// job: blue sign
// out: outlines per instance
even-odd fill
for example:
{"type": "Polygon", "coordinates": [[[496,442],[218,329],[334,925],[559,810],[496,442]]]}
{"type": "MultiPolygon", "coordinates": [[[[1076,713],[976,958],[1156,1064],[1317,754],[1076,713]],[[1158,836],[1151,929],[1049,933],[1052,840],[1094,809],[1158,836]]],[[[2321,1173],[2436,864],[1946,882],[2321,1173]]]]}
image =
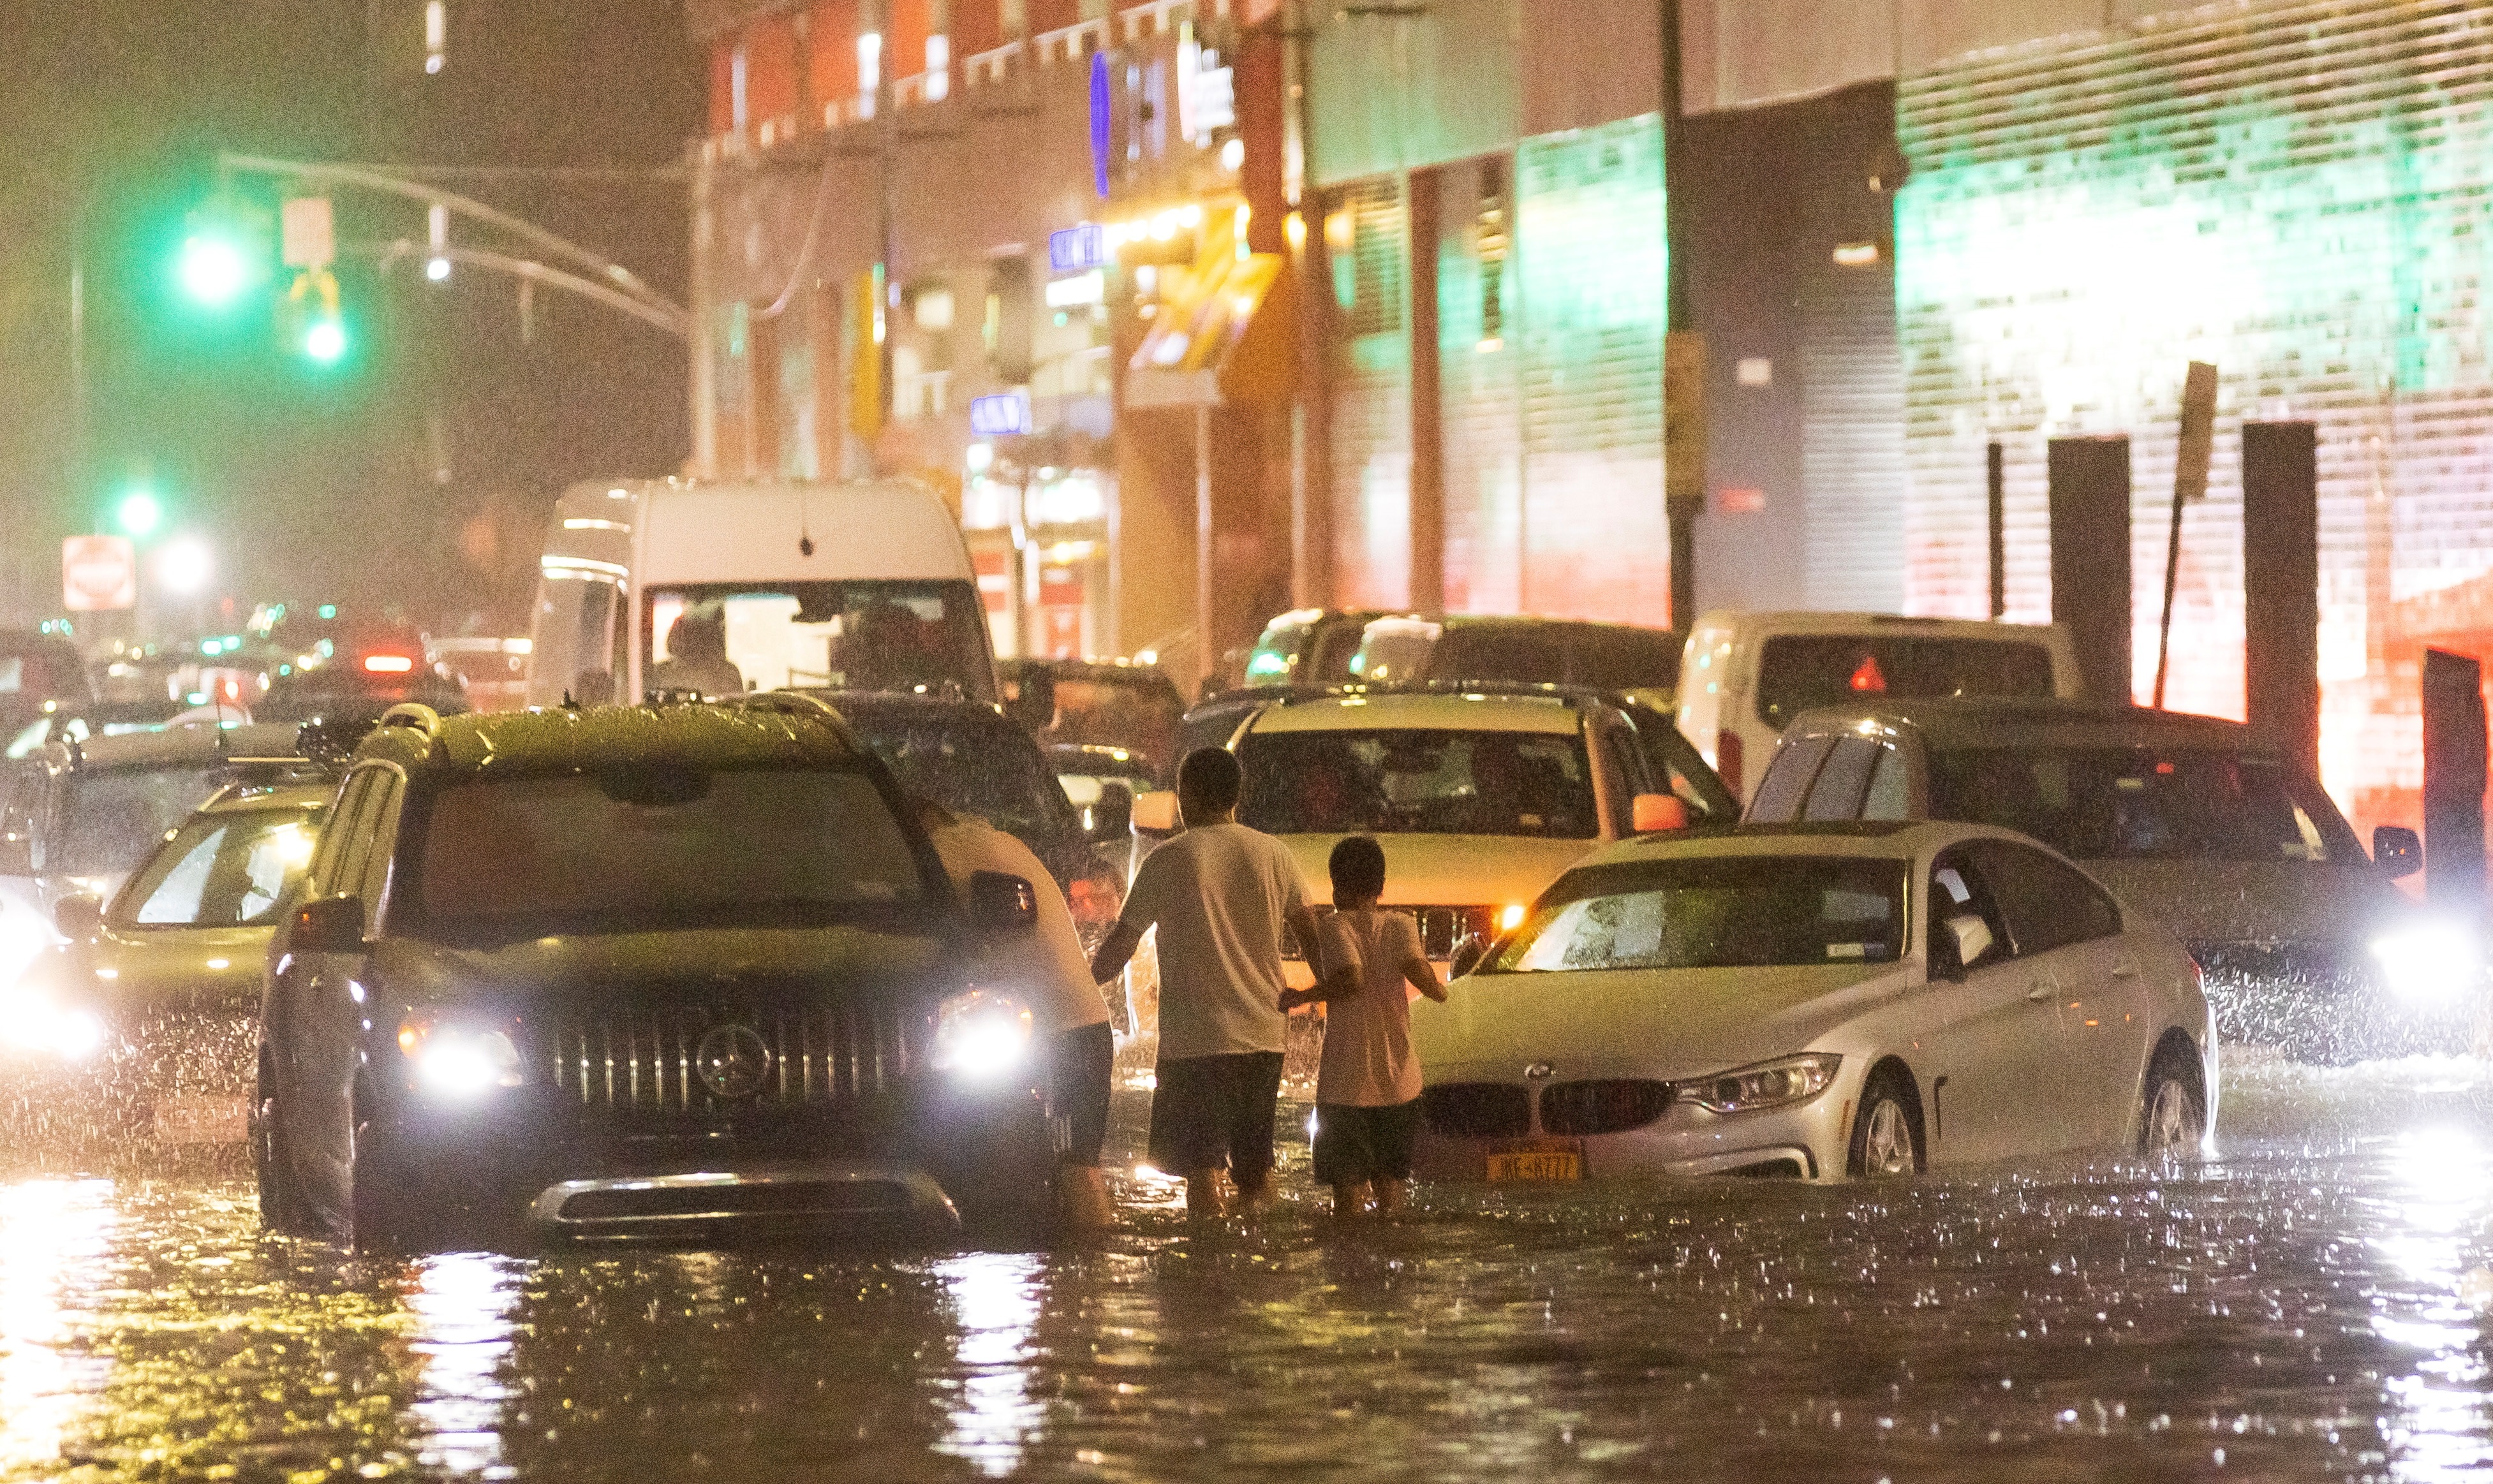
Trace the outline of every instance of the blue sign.
{"type": "Polygon", "coordinates": [[[1051,232],[1049,240],[1050,270],[1059,274],[1079,273],[1105,266],[1107,257],[1103,229],[1096,223],[1085,223],[1077,226],[1051,232]]]}
{"type": "Polygon", "coordinates": [[[1103,200],[1109,196],[1109,167],[1112,143],[1113,107],[1108,58],[1104,50],[1093,53],[1089,89],[1089,112],[1090,143],[1096,195],[1103,200]]]}
{"type": "Polygon", "coordinates": [[[1028,434],[1034,430],[1031,403],[1027,391],[1016,391],[973,398],[970,408],[971,430],[975,436],[991,436],[1028,434]]]}

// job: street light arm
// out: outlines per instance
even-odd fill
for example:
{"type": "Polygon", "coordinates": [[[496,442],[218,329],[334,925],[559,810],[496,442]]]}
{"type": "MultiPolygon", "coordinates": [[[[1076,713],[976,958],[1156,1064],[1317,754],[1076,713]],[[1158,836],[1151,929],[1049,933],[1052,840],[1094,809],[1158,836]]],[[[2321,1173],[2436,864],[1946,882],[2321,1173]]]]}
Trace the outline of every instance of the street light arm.
{"type": "Polygon", "coordinates": [[[689,338],[690,316],[670,304],[650,305],[600,282],[549,265],[486,250],[451,245],[436,248],[403,239],[391,243],[360,245],[354,251],[374,252],[386,263],[405,257],[444,258],[581,295],[641,319],[679,339],[689,338]]]}
{"type": "Polygon", "coordinates": [[[236,172],[290,176],[309,181],[328,181],[394,194],[429,205],[439,204],[448,210],[491,224],[583,266],[642,306],[681,319],[688,312],[662,295],[625,268],[546,229],[464,195],[391,173],[386,168],[361,164],[293,162],[260,157],[225,154],[220,157],[220,167],[236,172]]]}

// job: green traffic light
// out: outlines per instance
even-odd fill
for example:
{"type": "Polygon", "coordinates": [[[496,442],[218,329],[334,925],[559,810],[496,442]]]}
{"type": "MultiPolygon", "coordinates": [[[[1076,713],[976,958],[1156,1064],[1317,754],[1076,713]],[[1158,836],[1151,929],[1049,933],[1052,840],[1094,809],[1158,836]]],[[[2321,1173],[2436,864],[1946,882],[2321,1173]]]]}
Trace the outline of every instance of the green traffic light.
{"type": "Polygon", "coordinates": [[[117,503],[114,514],[115,523],[124,534],[135,539],[141,539],[152,533],[162,521],[163,513],[162,504],[152,491],[141,489],[126,492],[117,503]]]}
{"type": "Polygon", "coordinates": [[[334,365],[343,359],[348,348],[348,339],[343,323],[335,318],[323,317],[313,322],[304,334],[303,346],[305,354],[319,365],[334,365]]]}
{"type": "Polygon", "coordinates": [[[251,285],[252,270],[250,259],[238,244],[225,236],[200,231],[185,238],[177,263],[177,276],[184,292],[198,305],[213,310],[228,307],[251,285]]]}

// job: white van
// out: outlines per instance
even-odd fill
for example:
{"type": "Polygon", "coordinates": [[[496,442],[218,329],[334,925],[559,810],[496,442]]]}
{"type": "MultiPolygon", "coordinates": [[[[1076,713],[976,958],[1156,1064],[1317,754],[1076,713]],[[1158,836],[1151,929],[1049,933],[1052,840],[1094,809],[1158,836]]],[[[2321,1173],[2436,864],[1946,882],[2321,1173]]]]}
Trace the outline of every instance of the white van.
{"type": "Polygon", "coordinates": [[[2082,686],[2073,644],[2065,627],[1865,613],[1799,611],[1741,612],[1719,610],[1703,615],[1689,635],[1679,676],[1678,726],[1734,794],[1746,802],[1787,723],[1807,709],[1877,697],[2077,697],[2082,686]]]}
{"type": "Polygon", "coordinates": [[[956,519],[936,495],[914,484],[697,484],[672,480],[581,484],[562,494],[546,542],[532,624],[527,701],[533,706],[608,703],[669,689],[711,695],[790,687],[953,693],[991,703],[998,695],[992,649],[974,570],[956,519]]]}

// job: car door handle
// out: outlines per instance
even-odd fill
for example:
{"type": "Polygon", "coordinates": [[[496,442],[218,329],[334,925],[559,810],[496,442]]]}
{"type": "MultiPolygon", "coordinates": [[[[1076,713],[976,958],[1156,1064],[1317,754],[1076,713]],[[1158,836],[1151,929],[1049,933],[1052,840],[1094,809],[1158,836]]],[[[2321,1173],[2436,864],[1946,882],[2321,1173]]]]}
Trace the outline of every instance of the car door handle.
{"type": "Polygon", "coordinates": [[[2130,979],[2137,978],[2142,970],[2135,960],[2124,959],[2116,962],[2110,971],[2112,977],[2118,979],[2130,979]]]}

